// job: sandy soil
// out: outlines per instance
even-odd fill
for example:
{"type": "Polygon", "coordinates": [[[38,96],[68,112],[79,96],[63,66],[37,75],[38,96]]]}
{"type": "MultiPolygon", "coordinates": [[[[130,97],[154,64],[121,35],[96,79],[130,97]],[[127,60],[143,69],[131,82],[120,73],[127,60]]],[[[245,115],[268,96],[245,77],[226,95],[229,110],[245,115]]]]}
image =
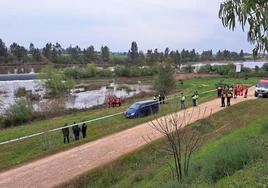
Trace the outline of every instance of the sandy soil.
{"type": "MultiPolygon", "coordinates": [[[[77,147],[30,163],[4,172],[0,173],[0,187],[7,188],[22,187],[29,188],[36,187],[40,188],[45,187],[52,187],[70,180],[75,177],[118,158],[121,156],[133,151],[147,144],[147,141],[143,138],[149,136],[153,140],[160,138],[162,136],[147,124],[149,123],[145,123],[123,131],[77,147]]],[[[201,118],[209,116],[211,112],[214,113],[224,109],[220,107],[220,99],[217,99],[201,104],[193,110],[197,112],[197,111],[206,109],[206,113],[203,115],[198,117],[198,113],[195,113],[189,122],[193,122],[201,118]]],[[[254,94],[254,88],[252,87],[249,91],[249,95],[247,99],[240,97],[232,101],[232,105],[246,100],[255,99],[254,94]]],[[[186,110],[191,114],[193,108],[186,110]]],[[[183,111],[177,113],[183,115],[183,111]]]]}

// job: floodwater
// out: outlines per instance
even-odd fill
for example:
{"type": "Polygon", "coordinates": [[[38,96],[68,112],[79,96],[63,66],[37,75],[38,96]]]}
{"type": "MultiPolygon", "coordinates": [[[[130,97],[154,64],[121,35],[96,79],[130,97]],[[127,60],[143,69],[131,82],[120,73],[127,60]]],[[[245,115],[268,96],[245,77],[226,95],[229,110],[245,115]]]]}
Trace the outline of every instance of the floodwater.
{"type": "MultiPolygon", "coordinates": [[[[253,69],[254,68],[257,66],[260,68],[266,63],[268,63],[268,61],[247,61],[243,62],[234,62],[231,64],[242,64],[244,67],[253,69]]],[[[213,62],[212,63],[208,63],[213,66],[216,65],[226,65],[231,63],[229,63],[213,62]]],[[[202,66],[207,65],[203,63],[198,63],[191,65],[197,68],[197,69],[201,67],[202,66]]],[[[186,66],[185,64],[184,66],[186,66]]]]}
{"type": "MultiPolygon", "coordinates": [[[[72,89],[68,97],[64,96],[59,98],[62,98],[63,104],[64,109],[85,109],[104,104],[106,96],[114,96],[122,98],[128,98],[138,94],[142,92],[151,92],[151,85],[134,84],[136,85],[123,85],[129,87],[126,89],[120,89],[121,85],[119,85],[112,83],[108,87],[104,86],[97,90],[86,91],[82,88],[72,89]]],[[[35,110],[42,111],[42,106],[45,104],[50,104],[53,99],[46,98],[46,92],[42,85],[40,80],[14,80],[12,81],[0,81],[0,97],[1,105],[0,112],[2,112],[9,106],[15,102],[16,98],[14,94],[18,88],[24,88],[28,91],[29,89],[34,94],[40,95],[40,99],[32,102],[35,110]]]]}

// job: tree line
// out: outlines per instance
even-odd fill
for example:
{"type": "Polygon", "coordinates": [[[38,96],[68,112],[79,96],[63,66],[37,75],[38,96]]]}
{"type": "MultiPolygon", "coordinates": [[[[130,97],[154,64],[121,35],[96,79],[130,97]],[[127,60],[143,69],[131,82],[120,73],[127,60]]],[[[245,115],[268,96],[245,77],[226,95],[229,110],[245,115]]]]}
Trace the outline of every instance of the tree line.
{"type": "Polygon", "coordinates": [[[14,42],[8,48],[1,38],[0,40],[0,63],[10,63],[14,62],[18,63],[23,62],[41,62],[45,63],[49,62],[61,64],[66,64],[99,63],[120,64],[143,65],[151,65],[160,62],[168,61],[178,65],[188,62],[213,61],[235,61],[244,60],[246,56],[250,56],[250,54],[245,54],[242,49],[240,53],[228,51],[228,50],[219,51],[214,54],[212,50],[203,51],[202,53],[198,53],[195,49],[189,50],[171,50],[167,47],[164,51],[160,51],[156,48],[147,50],[146,53],[138,49],[137,42],[133,41],[128,52],[111,52],[108,46],[102,46],[98,52],[92,45],[83,49],[78,46],[70,46],[67,48],[63,48],[58,42],[54,44],[52,43],[48,43],[42,48],[38,48],[32,43],[30,44],[28,49],[14,42]]]}

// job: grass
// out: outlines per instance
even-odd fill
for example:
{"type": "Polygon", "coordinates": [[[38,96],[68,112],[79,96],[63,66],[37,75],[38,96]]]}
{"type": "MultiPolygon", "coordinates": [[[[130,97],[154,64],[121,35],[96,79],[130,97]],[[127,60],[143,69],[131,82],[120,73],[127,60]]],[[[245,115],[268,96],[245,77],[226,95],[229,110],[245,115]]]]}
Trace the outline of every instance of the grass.
{"type": "MultiPolygon", "coordinates": [[[[14,143],[0,146],[0,170],[4,170],[23,163],[64,150],[71,148],[102,137],[111,134],[134,126],[152,119],[152,116],[135,119],[126,119],[122,116],[118,116],[98,121],[90,124],[88,130],[88,136],[86,139],[75,142],[73,141],[69,144],[63,144],[62,134],[60,131],[40,136],[14,143]]],[[[35,133],[48,130],[62,126],[66,123],[80,122],[86,120],[91,119],[123,111],[133,102],[138,99],[131,99],[125,103],[122,107],[110,109],[98,109],[81,112],[76,112],[72,114],[57,117],[50,119],[40,121],[36,121],[25,125],[8,129],[4,129],[0,130],[0,142],[35,133]]],[[[186,94],[191,94],[197,89],[200,93],[215,88],[215,83],[219,82],[219,78],[203,78],[201,79],[195,79],[184,81],[183,85],[177,85],[177,91],[180,92],[182,91],[186,94]]],[[[178,103],[176,98],[176,101],[171,101],[167,104],[161,106],[158,116],[162,116],[178,109],[178,103]]],[[[236,83],[236,82],[253,85],[257,82],[258,78],[251,78],[248,80],[227,79],[226,82],[231,83],[236,83]]],[[[216,96],[216,93],[208,93],[208,94],[200,96],[200,102],[208,101],[216,96]]],[[[188,98],[188,105],[189,103],[189,96],[188,98]]]]}
{"type": "MultiPolygon", "coordinates": [[[[191,175],[186,179],[184,187],[265,187],[268,185],[267,170],[268,164],[267,160],[268,134],[268,118],[267,114],[268,106],[268,99],[259,99],[257,100],[244,102],[217,113],[205,120],[199,121],[190,126],[198,129],[204,136],[204,143],[200,149],[194,154],[190,171],[191,175]],[[218,158],[211,158],[216,153],[221,154],[224,161],[230,156],[235,156],[233,160],[239,160],[241,156],[234,153],[244,154],[243,152],[254,151],[258,147],[257,153],[253,159],[246,159],[245,163],[241,166],[235,167],[233,172],[226,177],[222,176],[217,182],[211,182],[204,172],[205,167],[214,165],[213,161],[218,158]],[[225,154],[226,150],[222,149],[224,145],[233,147],[237,147],[239,143],[244,143],[244,148],[241,152],[236,149],[232,150],[225,154]],[[248,147],[253,148],[253,150],[249,149],[248,147]]],[[[129,187],[166,187],[179,186],[172,182],[172,177],[167,162],[171,162],[171,157],[155,151],[150,146],[145,147],[133,153],[126,155],[120,159],[91,172],[83,175],[74,180],[63,185],[61,187],[129,187]]],[[[163,140],[159,140],[155,143],[162,146],[163,140]]]]}

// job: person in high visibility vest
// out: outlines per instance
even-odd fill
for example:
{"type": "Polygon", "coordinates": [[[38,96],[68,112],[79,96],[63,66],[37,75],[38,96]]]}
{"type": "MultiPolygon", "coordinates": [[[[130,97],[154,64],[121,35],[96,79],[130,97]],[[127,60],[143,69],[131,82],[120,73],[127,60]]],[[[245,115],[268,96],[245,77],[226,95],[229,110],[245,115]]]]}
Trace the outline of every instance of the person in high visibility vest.
{"type": "Polygon", "coordinates": [[[195,92],[192,96],[192,101],[193,107],[197,106],[197,101],[198,97],[195,92]]]}
{"type": "Polygon", "coordinates": [[[180,102],[180,108],[182,109],[186,109],[186,104],[185,103],[186,97],[182,94],[184,93],[181,93],[180,102]]]}
{"type": "Polygon", "coordinates": [[[199,95],[198,91],[195,91],[196,99],[196,107],[198,104],[199,95]]]}

